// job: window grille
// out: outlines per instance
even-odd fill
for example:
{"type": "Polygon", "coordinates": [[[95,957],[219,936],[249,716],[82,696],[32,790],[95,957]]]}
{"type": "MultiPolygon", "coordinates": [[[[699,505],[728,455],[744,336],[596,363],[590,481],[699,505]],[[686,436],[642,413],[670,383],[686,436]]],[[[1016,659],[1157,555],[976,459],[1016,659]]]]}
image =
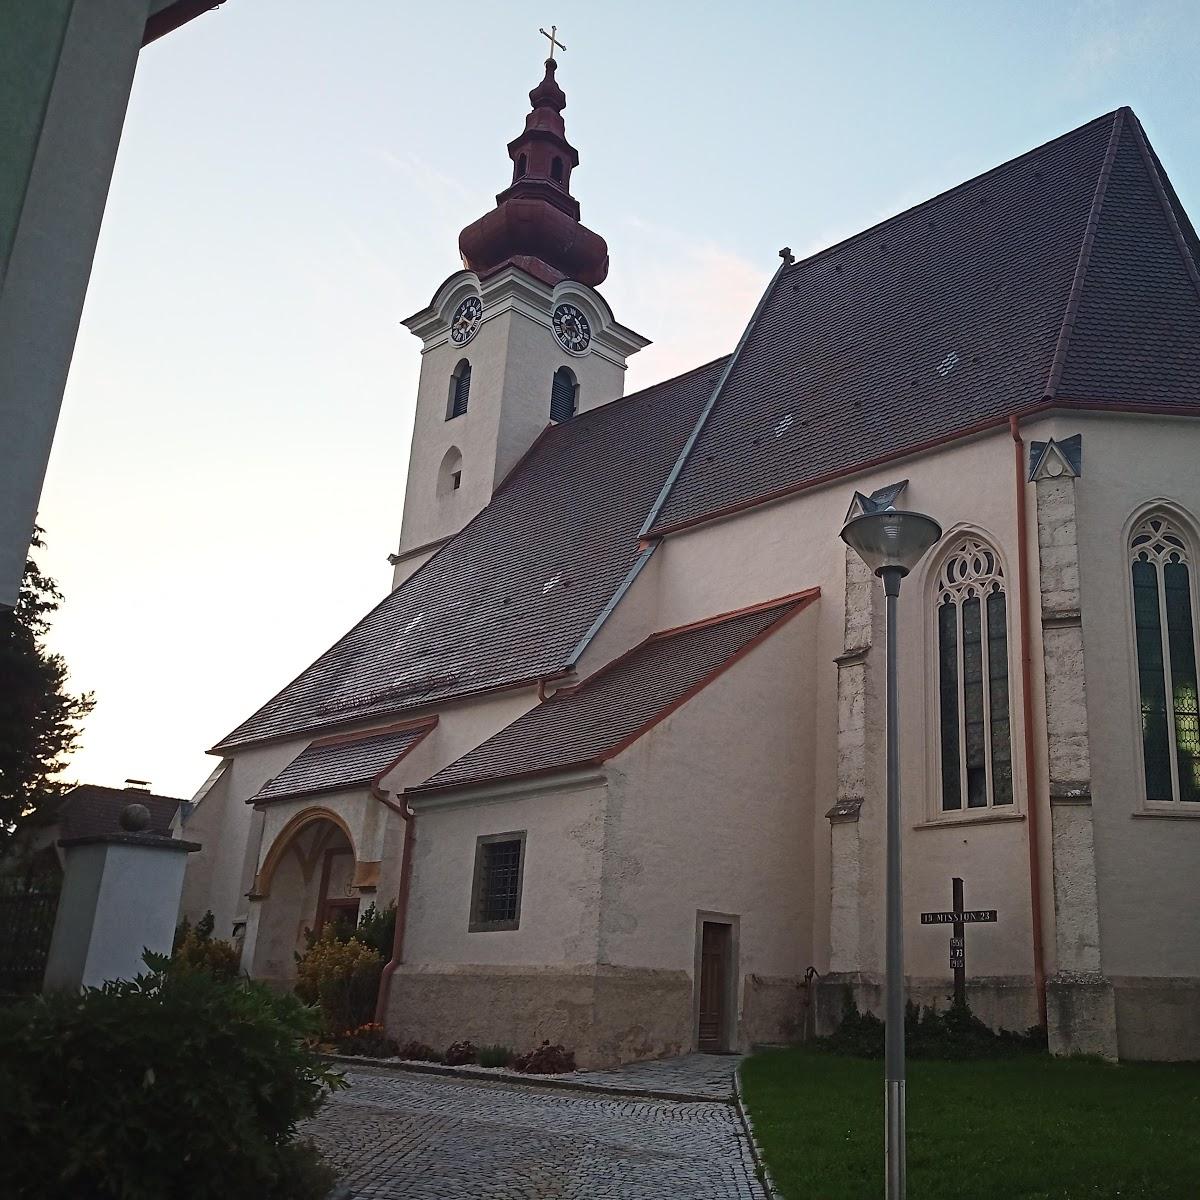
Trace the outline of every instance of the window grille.
{"type": "Polygon", "coordinates": [[[1197,664],[1195,648],[1189,550],[1182,533],[1160,514],[1145,519],[1135,530],[1130,543],[1134,619],[1146,795],[1149,802],[1200,803],[1200,714],[1197,702],[1197,664]]]}
{"type": "Polygon", "coordinates": [[[524,833],[498,835],[480,838],[477,845],[470,929],[474,931],[516,929],[519,924],[523,868],[524,833]]]}
{"type": "Polygon", "coordinates": [[[966,538],[948,556],[938,576],[936,590],[938,655],[939,751],[943,810],[979,809],[1013,804],[1006,596],[1002,569],[994,550],[977,538],[966,538]]]}
{"type": "Polygon", "coordinates": [[[550,416],[553,421],[561,423],[570,419],[576,414],[577,384],[573,374],[567,367],[561,367],[555,372],[552,383],[552,390],[550,406],[550,416]]]}

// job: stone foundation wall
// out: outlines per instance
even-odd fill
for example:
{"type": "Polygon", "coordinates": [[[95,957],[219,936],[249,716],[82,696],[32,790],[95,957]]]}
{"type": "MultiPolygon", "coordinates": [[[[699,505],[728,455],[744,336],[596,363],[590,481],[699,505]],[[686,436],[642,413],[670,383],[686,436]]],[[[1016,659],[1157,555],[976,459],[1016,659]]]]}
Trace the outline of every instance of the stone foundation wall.
{"type": "MultiPolygon", "coordinates": [[[[520,1053],[548,1040],[573,1050],[580,1067],[599,1068],[637,1060],[689,1053],[694,1047],[693,979],[690,972],[605,966],[535,967],[436,964],[400,967],[391,980],[387,1032],[400,1041],[417,1040],[441,1050],[458,1040],[505,1045],[520,1053]]],[[[800,979],[746,975],[737,1048],[748,1049],[752,1044],[794,1041],[803,1035],[805,989],[800,979]]]]}
{"type": "MultiPolygon", "coordinates": [[[[1048,1006],[1051,1023],[1051,1048],[1063,1053],[1076,1052],[1102,1053],[1094,1047],[1111,1040],[1114,1009],[1117,1054],[1121,1060],[1200,1061],[1200,978],[1179,978],[1071,976],[1061,973],[1048,981],[1048,1006]],[[1109,1028],[1092,1028],[1098,1023],[1109,1028]]],[[[990,1027],[1024,1031],[1037,1021],[1036,996],[1031,978],[1015,977],[968,980],[967,997],[972,1010],[990,1027]]],[[[861,1010],[883,1015],[883,980],[876,976],[846,974],[825,975],[818,983],[814,999],[814,1023],[818,1037],[830,1034],[839,1024],[848,988],[861,1010]]],[[[914,1002],[948,1006],[953,990],[945,981],[911,980],[908,995],[914,1002]]]]}
{"type": "Polygon", "coordinates": [[[573,1050],[580,1067],[606,1067],[632,1060],[687,1052],[692,1045],[692,980],[686,971],[642,970],[614,967],[516,967],[442,964],[400,967],[391,980],[387,1032],[401,1041],[415,1039],[441,1049],[458,1040],[504,1044],[519,1053],[548,1040],[573,1050]]]}
{"type": "Polygon", "coordinates": [[[788,1044],[803,1040],[807,1035],[807,989],[802,979],[794,977],[780,977],[749,974],[743,980],[741,1020],[737,1050],[748,1051],[755,1045],[773,1045],[788,1044]]]}
{"type": "MultiPolygon", "coordinates": [[[[1036,993],[1031,979],[1023,977],[978,977],[967,981],[967,1000],[974,1014],[993,1029],[1003,1028],[1021,1032],[1036,1024],[1038,1019],[1036,993]]],[[[884,1011],[884,982],[881,976],[848,973],[826,975],[817,982],[815,1001],[815,1025],[818,1036],[828,1035],[836,1029],[841,1019],[848,990],[862,1012],[870,1011],[882,1018],[884,1011]]],[[[908,979],[907,998],[915,1003],[946,1009],[953,1001],[953,984],[946,979],[908,979]]]]}
{"type": "Polygon", "coordinates": [[[1200,1061],[1200,978],[1162,978],[1113,976],[1112,980],[1117,1020],[1117,1042],[1119,1058],[1129,1060],[1200,1061]]]}

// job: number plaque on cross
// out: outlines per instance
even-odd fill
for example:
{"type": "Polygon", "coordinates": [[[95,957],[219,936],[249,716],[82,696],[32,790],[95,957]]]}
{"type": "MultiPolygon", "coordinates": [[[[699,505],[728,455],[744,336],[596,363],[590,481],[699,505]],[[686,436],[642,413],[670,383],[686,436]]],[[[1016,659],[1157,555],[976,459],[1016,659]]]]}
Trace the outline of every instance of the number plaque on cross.
{"type": "Polygon", "coordinates": [[[963,880],[955,876],[952,880],[952,911],[921,912],[921,924],[926,925],[952,925],[949,962],[954,974],[954,993],[956,1005],[965,1005],[965,924],[994,923],[998,920],[996,910],[987,909],[965,910],[963,880]]]}

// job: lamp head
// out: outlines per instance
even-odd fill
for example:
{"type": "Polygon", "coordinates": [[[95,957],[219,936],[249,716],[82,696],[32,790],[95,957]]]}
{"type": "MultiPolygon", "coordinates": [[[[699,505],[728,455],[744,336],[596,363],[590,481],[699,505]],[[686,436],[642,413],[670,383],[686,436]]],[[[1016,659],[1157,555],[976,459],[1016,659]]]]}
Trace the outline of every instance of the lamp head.
{"type": "Polygon", "coordinates": [[[942,537],[941,525],[931,517],[920,513],[888,508],[864,513],[849,520],[839,534],[877,577],[894,570],[901,578],[908,574],[924,555],[942,537]]]}

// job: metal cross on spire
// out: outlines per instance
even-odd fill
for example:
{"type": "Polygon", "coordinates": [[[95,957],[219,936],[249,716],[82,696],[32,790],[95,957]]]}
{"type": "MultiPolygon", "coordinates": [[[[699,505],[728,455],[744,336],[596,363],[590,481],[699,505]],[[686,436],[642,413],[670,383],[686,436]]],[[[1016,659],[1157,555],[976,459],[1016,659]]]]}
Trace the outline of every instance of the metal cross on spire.
{"type": "Polygon", "coordinates": [[[549,33],[539,26],[539,33],[548,39],[549,43],[549,58],[554,61],[555,55],[555,47],[561,50],[566,51],[565,45],[556,39],[557,26],[553,24],[549,33]]]}

